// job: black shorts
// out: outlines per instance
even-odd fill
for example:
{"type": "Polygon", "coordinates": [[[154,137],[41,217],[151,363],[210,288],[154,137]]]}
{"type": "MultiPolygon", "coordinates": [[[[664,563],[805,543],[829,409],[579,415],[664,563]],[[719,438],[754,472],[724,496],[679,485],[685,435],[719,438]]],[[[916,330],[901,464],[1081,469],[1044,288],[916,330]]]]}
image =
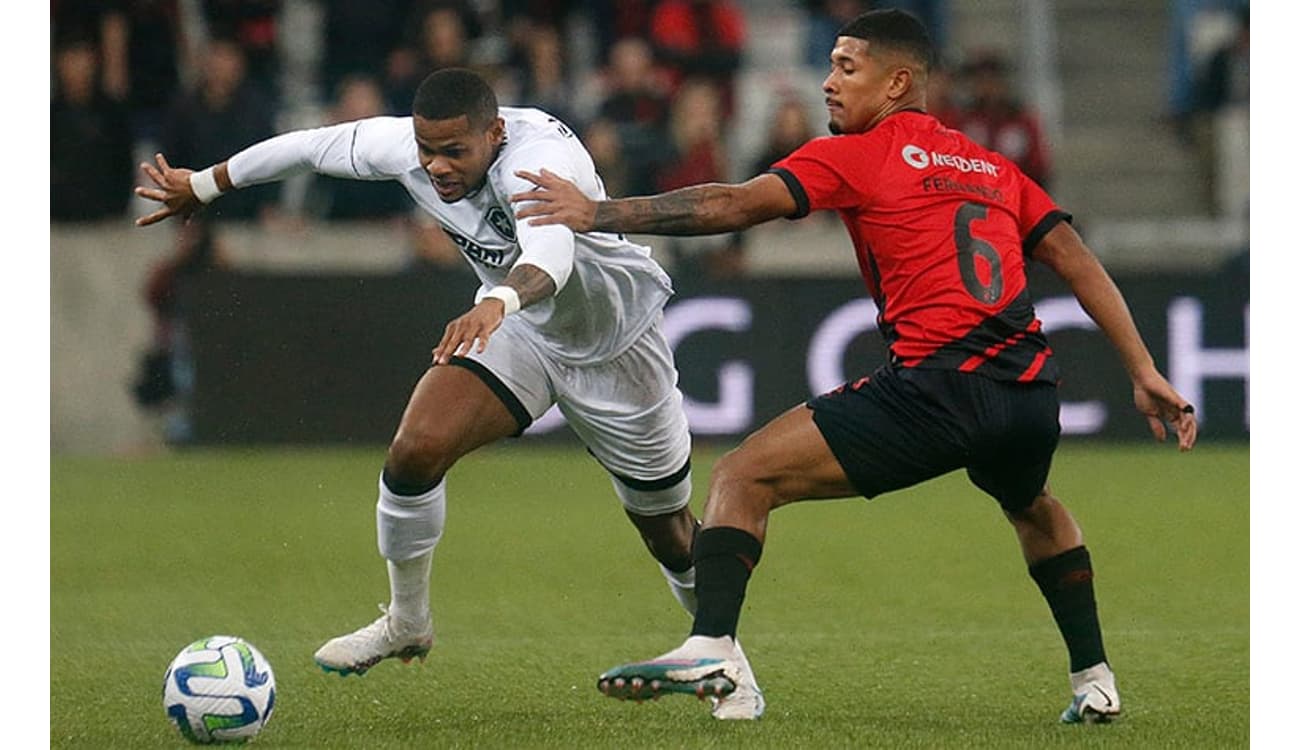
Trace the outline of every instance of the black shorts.
{"type": "Polygon", "coordinates": [[[867,498],[913,485],[963,467],[973,483],[1011,512],[1026,508],[1045,486],[1052,458],[1059,439],[1059,403],[1056,386],[1047,382],[1025,383],[994,380],[980,375],[947,370],[883,367],[866,378],[808,401],[816,425],[855,488],[867,498]]]}

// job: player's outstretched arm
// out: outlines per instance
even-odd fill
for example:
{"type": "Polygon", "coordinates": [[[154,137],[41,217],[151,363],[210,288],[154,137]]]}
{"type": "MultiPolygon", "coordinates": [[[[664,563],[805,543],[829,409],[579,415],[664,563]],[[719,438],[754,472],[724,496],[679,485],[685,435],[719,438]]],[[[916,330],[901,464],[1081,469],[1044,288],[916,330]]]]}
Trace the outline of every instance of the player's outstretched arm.
{"type": "Polygon", "coordinates": [[[213,167],[198,172],[171,167],[160,153],[156,158],[157,166],[146,164],[141,166],[155,187],[136,188],[137,195],[163,204],[162,208],[138,220],[137,224],[144,226],[175,216],[187,217],[225,192],[254,185],[280,181],[297,174],[311,172],[346,179],[394,179],[411,167],[411,155],[405,147],[412,137],[408,118],[376,117],[336,125],[287,132],[253,144],[213,167]]]}
{"type": "Polygon", "coordinates": [[[1192,405],[1178,393],[1159,372],[1132,319],[1128,306],[1117,286],[1096,257],[1069,224],[1061,222],[1048,233],[1033,250],[1033,257],[1049,266],[1068,283],[1083,308],[1105,333],[1118,352],[1133,384],[1135,406],[1146,416],[1153,435],[1162,442],[1167,438],[1166,424],[1173,427],[1177,435],[1180,450],[1191,450],[1197,437],[1197,423],[1192,405]]]}
{"type": "Polygon", "coordinates": [[[141,168],[154,187],[140,186],[135,187],[135,195],[162,204],[160,208],[136,220],[136,226],[147,226],[172,217],[187,218],[220,193],[233,189],[225,161],[208,170],[196,173],[192,169],[172,167],[162,153],[155,154],[156,166],[146,162],[141,164],[141,168]]]}
{"type": "Polygon", "coordinates": [[[515,214],[535,226],[562,224],[577,232],[597,231],[679,235],[715,234],[741,230],[769,220],[794,214],[798,206],[783,181],[775,175],[765,174],[739,184],[707,183],[646,197],[593,201],[569,181],[543,168],[540,173],[517,171],[516,175],[533,183],[537,189],[511,195],[511,202],[529,202],[515,214]]]}

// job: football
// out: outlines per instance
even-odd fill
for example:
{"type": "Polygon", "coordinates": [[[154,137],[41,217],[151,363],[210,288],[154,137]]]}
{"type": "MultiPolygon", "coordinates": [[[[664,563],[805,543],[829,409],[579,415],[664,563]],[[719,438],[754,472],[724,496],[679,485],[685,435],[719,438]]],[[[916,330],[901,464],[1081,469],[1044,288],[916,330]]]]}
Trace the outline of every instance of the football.
{"type": "Polygon", "coordinates": [[[271,716],[275,700],[275,680],[270,664],[254,646],[238,637],[215,635],[191,643],[179,652],[168,667],[164,678],[163,703],[167,716],[186,739],[197,744],[246,741],[259,733],[271,716]]]}

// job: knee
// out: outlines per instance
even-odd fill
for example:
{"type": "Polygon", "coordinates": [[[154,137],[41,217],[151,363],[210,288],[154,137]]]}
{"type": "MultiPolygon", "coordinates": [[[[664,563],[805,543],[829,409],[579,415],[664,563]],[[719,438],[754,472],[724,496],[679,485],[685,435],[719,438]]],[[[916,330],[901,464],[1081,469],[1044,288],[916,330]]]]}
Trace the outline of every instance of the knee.
{"type": "Polygon", "coordinates": [[[1054,536],[1064,533],[1071,534],[1080,534],[1078,525],[1068,508],[1050,493],[1050,488],[1044,487],[1027,506],[1020,510],[1004,512],[1009,521],[1019,529],[1030,529],[1054,536]]]}
{"type": "Polygon", "coordinates": [[[386,480],[394,491],[401,492],[402,488],[418,488],[427,487],[438,482],[457,458],[453,442],[449,437],[433,433],[401,429],[388,448],[384,469],[386,480]]]}
{"type": "Polygon", "coordinates": [[[1017,529],[1017,533],[1035,532],[1046,532],[1051,528],[1053,519],[1056,514],[1056,509],[1060,507],[1059,503],[1044,489],[1037,494],[1029,503],[1010,509],[1004,506],[1003,511],[1004,515],[1011,525],[1017,529]]]}
{"type": "Polygon", "coordinates": [[[724,455],[713,467],[710,484],[710,497],[726,497],[740,499],[746,503],[761,504],[770,509],[782,504],[777,477],[772,474],[771,467],[756,459],[741,447],[724,455]]]}
{"type": "Polygon", "coordinates": [[[1051,495],[1049,488],[1045,486],[1027,503],[1011,509],[1003,508],[1004,514],[1013,523],[1032,523],[1037,519],[1048,516],[1054,508],[1060,505],[1056,498],[1051,495]]]}
{"type": "Polygon", "coordinates": [[[711,490],[724,490],[737,489],[756,482],[760,481],[755,464],[738,448],[723,455],[714,466],[710,480],[711,490]]]}

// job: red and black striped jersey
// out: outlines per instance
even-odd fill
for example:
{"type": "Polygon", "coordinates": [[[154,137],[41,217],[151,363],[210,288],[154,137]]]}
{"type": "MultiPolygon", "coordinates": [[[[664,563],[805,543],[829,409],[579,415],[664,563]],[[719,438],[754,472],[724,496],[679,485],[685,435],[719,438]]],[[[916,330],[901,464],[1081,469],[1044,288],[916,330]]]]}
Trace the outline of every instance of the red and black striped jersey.
{"type": "Polygon", "coordinates": [[[819,209],[837,210],[849,232],[864,281],[878,308],[878,323],[895,366],[967,370],[1003,380],[1056,382],[1057,369],[1028,295],[1025,267],[1028,255],[1045,234],[1060,221],[1070,219],[1043,190],[1005,157],[985,149],[926,113],[910,110],[891,114],[866,133],[822,137],[809,142],[770,169],[784,180],[798,204],[794,219],[819,209]]]}

